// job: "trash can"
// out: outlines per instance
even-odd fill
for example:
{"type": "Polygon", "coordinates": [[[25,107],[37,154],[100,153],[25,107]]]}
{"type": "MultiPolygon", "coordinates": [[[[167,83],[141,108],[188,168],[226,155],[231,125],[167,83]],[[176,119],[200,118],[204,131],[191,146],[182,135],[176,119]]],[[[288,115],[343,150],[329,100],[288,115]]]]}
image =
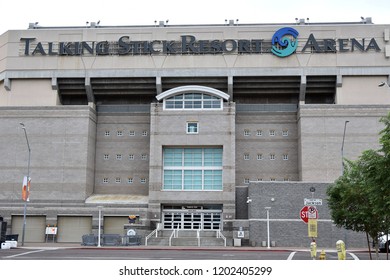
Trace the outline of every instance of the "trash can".
{"type": "Polygon", "coordinates": [[[9,234],[11,235],[6,235],[6,241],[18,241],[18,235],[20,234],[9,234]]]}

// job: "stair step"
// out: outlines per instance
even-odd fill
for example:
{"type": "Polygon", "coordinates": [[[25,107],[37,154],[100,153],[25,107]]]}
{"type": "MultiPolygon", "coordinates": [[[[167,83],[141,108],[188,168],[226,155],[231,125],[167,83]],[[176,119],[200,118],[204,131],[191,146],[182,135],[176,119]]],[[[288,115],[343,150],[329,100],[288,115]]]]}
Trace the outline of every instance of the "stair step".
{"type": "MultiPolygon", "coordinates": [[[[194,230],[179,230],[177,237],[171,239],[172,246],[199,246],[199,241],[197,237],[198,231],[194,230]]],[[[221,238],[216,238],[217,232],[215,231],[199,231],[200,240],[200,247],[217,246],[224,246],[224,240],[221,238]]],[[[169,246],[169,240],[172,234],[173,230],[162,230],[158,232],[158,237],[153,236],[148,239],[148,246],[169,246]]]]}

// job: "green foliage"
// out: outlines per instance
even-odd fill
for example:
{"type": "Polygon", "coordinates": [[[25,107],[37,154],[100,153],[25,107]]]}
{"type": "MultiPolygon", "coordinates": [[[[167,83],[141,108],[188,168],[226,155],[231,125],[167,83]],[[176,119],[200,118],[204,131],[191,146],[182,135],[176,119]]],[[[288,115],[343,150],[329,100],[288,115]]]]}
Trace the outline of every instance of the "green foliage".
{"type": "Polygon", "coordinates": [[[331,213],[332,218],[337,226],[352,230],[359,232],[363,231],[367,233],[375,240],[380,232],[388,232],[390,228],[390,114],[380,120],[385,124],[385,128],[380,132],[380,139],[381,149],[364,151],[357,161],[351,161],[345,160],[346,166],[344,174],[335,181],[327,190],[328,198],[328,203],[331,213]]]}

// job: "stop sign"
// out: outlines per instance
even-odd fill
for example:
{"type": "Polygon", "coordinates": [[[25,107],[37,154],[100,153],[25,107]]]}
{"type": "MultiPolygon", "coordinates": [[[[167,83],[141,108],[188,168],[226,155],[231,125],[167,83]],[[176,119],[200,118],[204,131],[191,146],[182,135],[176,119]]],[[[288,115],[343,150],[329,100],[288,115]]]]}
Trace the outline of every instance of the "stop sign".
{"type": "Polygon", "coordinates": [[[318,219],[318,210],[313,206],[304,206],[300,211],[300,218],[306,223],[308,223],[308,220],[311,219],[318,219]]]}

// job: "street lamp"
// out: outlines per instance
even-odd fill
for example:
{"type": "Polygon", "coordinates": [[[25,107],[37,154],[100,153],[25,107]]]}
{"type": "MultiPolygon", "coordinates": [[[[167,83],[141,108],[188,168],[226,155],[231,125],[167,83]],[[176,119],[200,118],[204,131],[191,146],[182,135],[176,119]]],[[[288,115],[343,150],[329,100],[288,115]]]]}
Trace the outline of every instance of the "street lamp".
{"type": "Polygon", "coordinates": [[[388,87],[390,87],[390,86],[387,82],[383,81],[379,83],[378,86],[378,87],[382,87],[386,85],[388,87]]]}
{"type": "Polygon", "coordinates": [[[99,213],[98,224],[98,243],[97,247],[101,247],[101,213],[103,206],[98,206],[99,213]]]}
{"type": "Polygon", "coordinates": [[[25,199],[24,202],[24,210],[23,219],[22,238],[22,246],[24,246],[25,234],[26,221],[27,203],[29,200],[29,191],[30,171],[30,165],[31,151],[28,139],[25,125],[22,123],[20,123],[21,127],[24,131],[25,136],[28,149],[28,166],[27,171],[26,194],[27,194],[25,199]]]}
{"type": "Polygon", "coordinates": [[[270,246],[270,230],[269,221],[270,223],[269,216],[269,209],[270,211],[271,207],[265,207],[265,208],[267,215],[267,249],[268,249],[272,248],[270,246]]]}
{"type": "Polygon", "coordinates": [[[342,176],[344,173],[344,145],[346,130],[347,123],[350,121],[346,120],[344,126],[344,130],[342,143],[341,152],[342,170],[342,176]]]}

